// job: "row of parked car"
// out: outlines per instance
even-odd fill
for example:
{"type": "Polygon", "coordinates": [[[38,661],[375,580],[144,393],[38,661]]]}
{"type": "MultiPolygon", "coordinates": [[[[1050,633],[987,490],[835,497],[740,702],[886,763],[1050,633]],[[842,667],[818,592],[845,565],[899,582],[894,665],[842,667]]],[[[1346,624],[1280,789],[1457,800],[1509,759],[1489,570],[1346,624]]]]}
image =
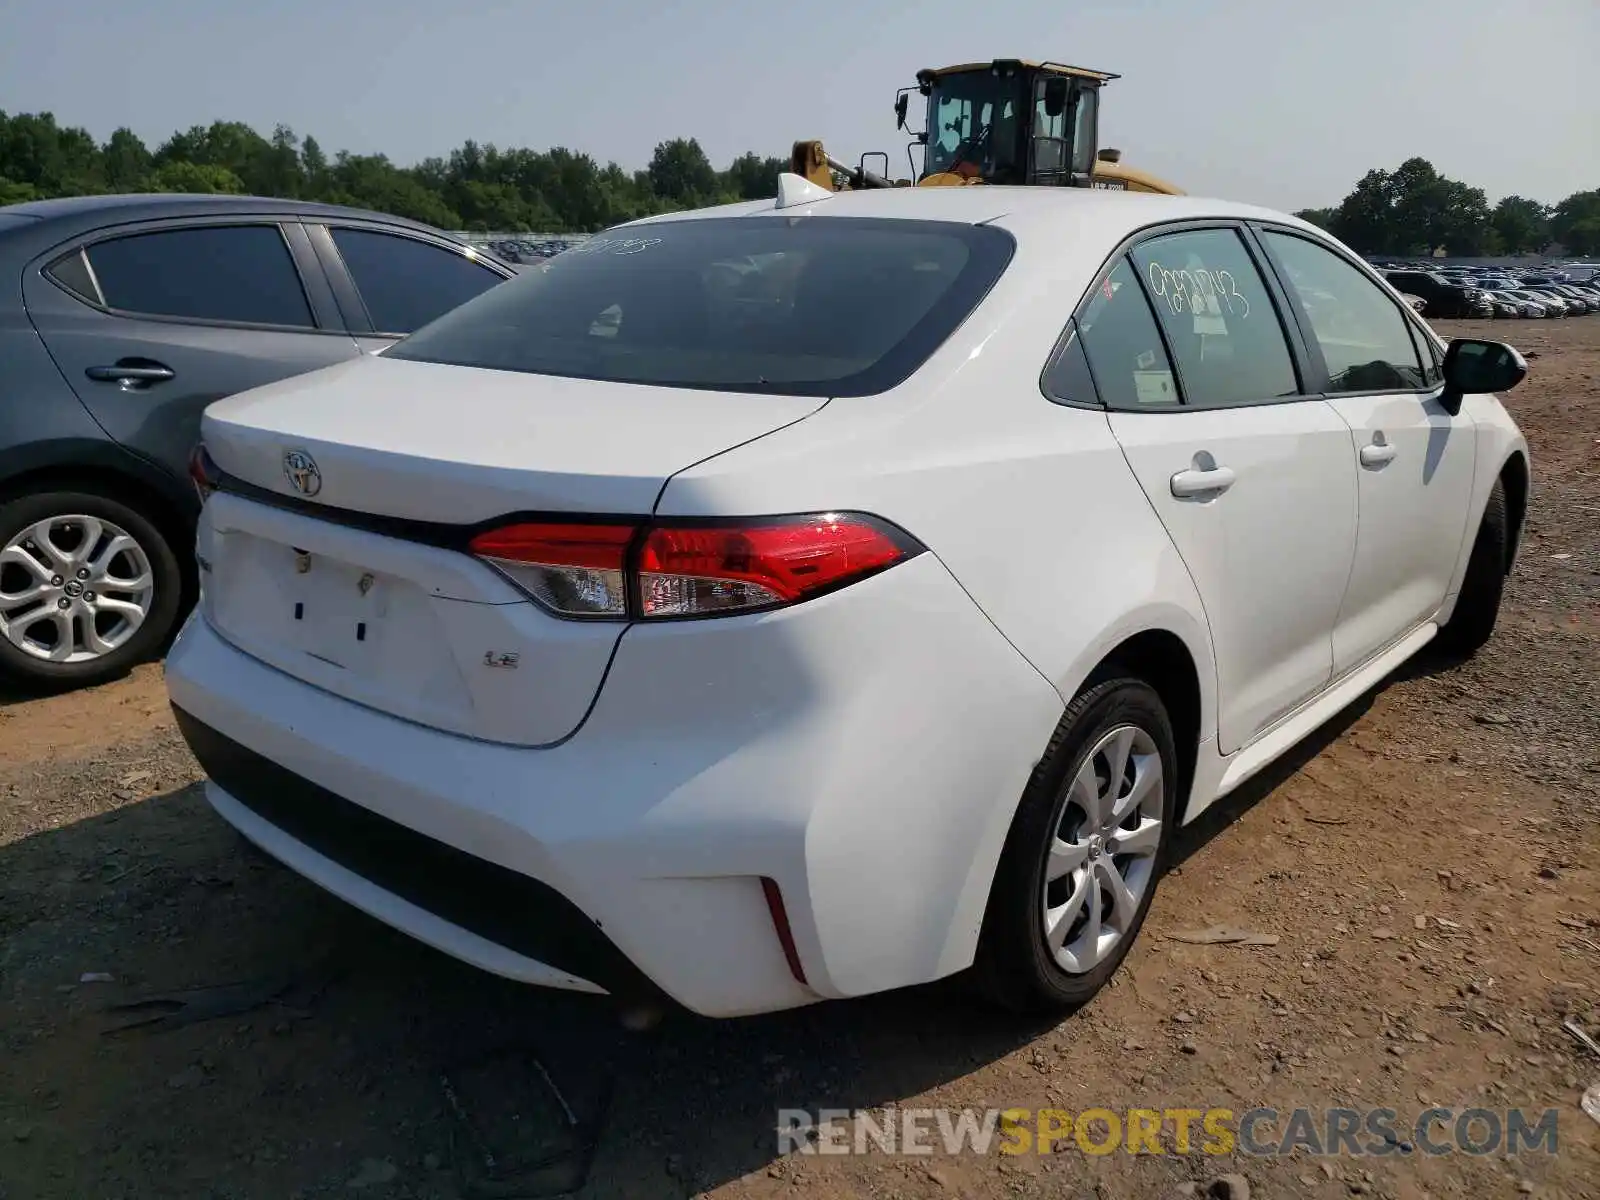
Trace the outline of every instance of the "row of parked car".
{"type": "Polygon", "coordinates": [[[1487,266],[1441,265],[1385,261],[1374,264],[1399,291],[1422,302],[1418,310],[1433,318],[1559,318],[1600,312],[1600,266],[1586,264],[1550,265],[1536,271],[1487,266]]]}
{"type": "Polygon", "coordinates": [[[583,240],[586,235],[519,235],[511,236],[462,232],[455,235],[466,243],[494,254],[503,261],[516,266],[531,264],[553,257],[583,240]]]}

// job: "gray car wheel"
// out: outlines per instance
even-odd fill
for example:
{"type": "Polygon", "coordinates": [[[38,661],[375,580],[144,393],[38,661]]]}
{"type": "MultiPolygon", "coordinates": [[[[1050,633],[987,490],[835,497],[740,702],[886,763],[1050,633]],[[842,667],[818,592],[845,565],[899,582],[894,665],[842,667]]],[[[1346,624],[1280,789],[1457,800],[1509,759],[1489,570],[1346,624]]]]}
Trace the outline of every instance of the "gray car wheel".
{"type": "Polygon", "coordinates": [[[121,673],[146,658],[165,642],[177,617],[182,597],[179,566],[167,539],[151,521],[118,499],[88,492],[64,491],[28,495],[0,505],[0,672],[40,685],[73,686],[100,682],[121,673]]]}

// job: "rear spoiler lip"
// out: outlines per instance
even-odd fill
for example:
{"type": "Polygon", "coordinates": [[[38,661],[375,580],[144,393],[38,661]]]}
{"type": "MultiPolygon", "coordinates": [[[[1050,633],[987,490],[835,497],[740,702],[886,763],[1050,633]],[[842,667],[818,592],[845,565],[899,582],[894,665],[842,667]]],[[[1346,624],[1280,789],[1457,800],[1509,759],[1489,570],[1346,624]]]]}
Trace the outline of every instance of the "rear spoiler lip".
{"type": "Polygon", "coordinates": [[[255,484],[217,468],[213,482],[215,489],[246,500],[332,523],[392,538],[468,553],[472,539],[480,533],[511,523],[532,523],[556,521],[571,524],[643,523],[649,519],[649,514],[604,514],[546,511],[513,511],[468,524],[428,521],[404,517],[397,517],[323,504],[304,498],[289,496],[255,484]]]}

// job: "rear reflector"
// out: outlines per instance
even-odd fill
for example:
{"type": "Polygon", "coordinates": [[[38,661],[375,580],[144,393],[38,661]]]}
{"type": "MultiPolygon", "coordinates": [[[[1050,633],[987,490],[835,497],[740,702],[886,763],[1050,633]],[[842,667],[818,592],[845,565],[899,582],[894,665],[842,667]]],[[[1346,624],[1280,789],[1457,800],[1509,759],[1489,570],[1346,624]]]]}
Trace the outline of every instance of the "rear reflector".
{"type": "Polygon", "coordinates": [[[649,525],[522,522],[475,536],[470,548],[543,605],[561,616],[652,619],[713,616],[763,610],[800,602],[859,580],[920,553],[922,547],[901,530],[863,514],[829,513],[736,521],[649,525]]]}
{"type": "Polygon", "coordinates": [[[770,877],[761,877],[760,881],[773,925],[785,958],[793,976],[802,985],[808,985],[778,884],[770,877]]]}

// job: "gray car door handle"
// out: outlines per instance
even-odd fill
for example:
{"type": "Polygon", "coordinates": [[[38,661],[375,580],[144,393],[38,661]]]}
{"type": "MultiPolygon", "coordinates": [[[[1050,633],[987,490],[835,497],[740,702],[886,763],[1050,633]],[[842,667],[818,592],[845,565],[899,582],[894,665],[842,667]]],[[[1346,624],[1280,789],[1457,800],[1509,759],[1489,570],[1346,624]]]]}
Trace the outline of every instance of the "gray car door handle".
{"type": "Polygon", "coordinates": [[[1236,477],[1232,469],[1220,466],[1204,470],[1191,469],[1178,472],[1171,477],[1170,487],[1173,497],[1186,498],[1209,493],[1222,493],[1232,486],[1236,477]]]}
{"type": "Polygon", "coordinates": [[[109,366],[92,366],[86,369],[86,376],[94,381],[114,382],[126,390],[165,381],[175,378],[175,372],[162,364],[146,361],[135,364],[124,362],[109,366]]]}
{"type": "Polygon", "coordinates": [[[1397,453],[1395,447],[1391,444],[1379,442],[1375,442],[1361,448],[1358,456],[1363,467],[1375,469],[1385,466],[1395,458],[1397,453]]]}

